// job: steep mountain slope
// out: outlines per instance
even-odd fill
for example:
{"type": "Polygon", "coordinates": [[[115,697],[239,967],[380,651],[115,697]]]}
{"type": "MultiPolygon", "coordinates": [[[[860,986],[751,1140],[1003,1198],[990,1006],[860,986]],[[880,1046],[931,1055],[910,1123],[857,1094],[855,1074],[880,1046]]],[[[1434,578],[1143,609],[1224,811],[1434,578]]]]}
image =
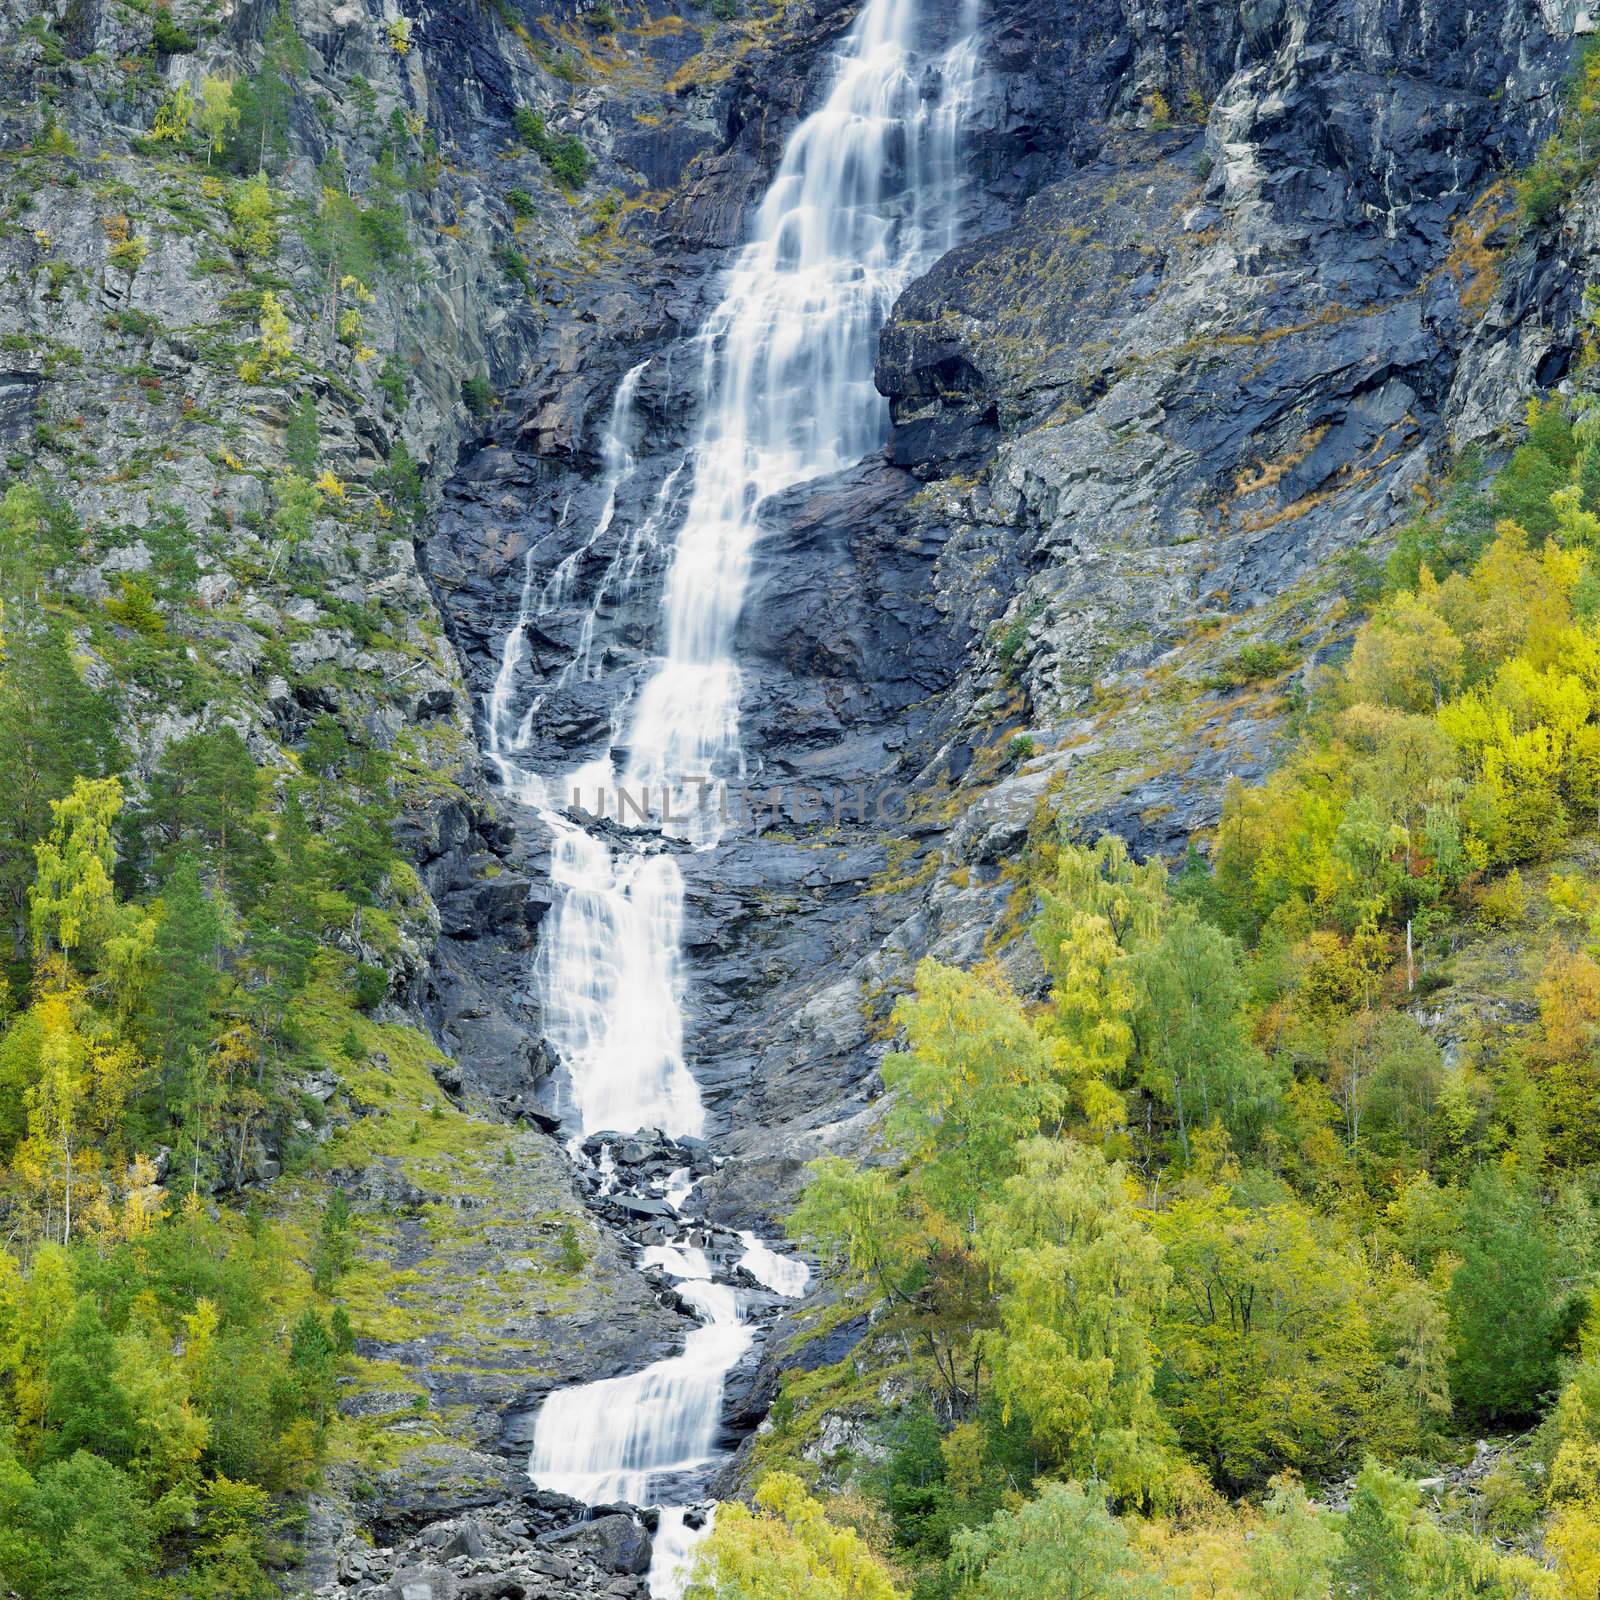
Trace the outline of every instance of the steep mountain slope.
{"type": "MultiPolygon", "coordinates": [[[[1574,341],[1574,281],[1545,236],[1520,240],[1507,178],[1552,127],[1571,23],[1527,7],[1488,31],[1449,9],[1319,6],[1252,11],[997,8],[984,19],[986,94],[973,119],[977,171],[965,242],[905,294],[884,336],[877,375],[896,417],[884,462],[792,492],[770,508],[739,642],[753,783],[820,784],[831,800],[862,781],[911,795],[911,827],[852,826],[859,804],[690,859],[693,1057],[737,1148],[776,1152],[789,1173],[814,1145],[796,1131],[850,1117],[869,1088],[874,1035],[918,952],[971,957],[1005,919],[1003,863],[1021,841],[1041,794],[1089,830],[1112,823],[1144,848],[1171,851],[1215,815],[1226,775],[1259,772],[1273,751],[1277,697],[1206,687],[1238,649],[1263,640],[1283,646],[1270,687],[1339,642],[1355,577],[1341,560],[1401,523],[1456,448],[1502,441],[1531,387],[1558,379],[1574,341]]],[[[588,531],[601,423],[620,372],[664,348],[693,317],[634,319],[586,353],[585,376],[549,380],[535,421],[586,404],[588,444],[571,460],[539,430],[480,453],[451,486],[428,559],[470,674],[486,687],[529,543],[538,583],[570,552],[558,524],[588,531]]],[[[624,490],[626,513],[648,505],[680,435],[685,366],[651,363],[635,403],[646,459],[624,490]]],[[[583,682],[550,708],[545,739],[581,759],[606,724],[617,689],[583,682]]],[[[654,592],[648,582],[597,619],[614,683],[653,639],[654,592]]],[[[687,208],[669,208],[664,259],[694,284],[711,170],[687,208]]],[[[559,662],[589,598],[581,590],[529,658],[530,672],[559,662]]],[[[737,152],[772,121],[739,104],[737,152]]],[[[743,91],[789,104],[789,78],[743,91]]]]}
{"type": "MultiPolygon", "coordinates": [[[[3,195],[0,411],[10,473],[64,499],[81,531],[51,590],[90,683],[112,691],[132,811],[185,735],[230,726],[276,785],[317,774],[319,718],[382,755],[403,870],[316,934],[341,965],[382,971],[353,1053],[337,1043],[355,1009],[345,977],[283,1093],[328,1113],[262,1115],[214,1191],[225,1208],[251,1193],[306,1245],[332,1187],[357,1204],[359,1260],[345,1290],[362,1360],[300,1554],[304,1584],[379,1594],[405,1561],[441,1596],[536,1572],[552,1594],[639,1593],[642,1555],[630,1522],[529,1551],[575,1513],[522,1484],[533,1410],[551,1387],[632,1370],[681,1342],[687,1311],[630,1267],[638,1222],[589,1204],[552,1133],[557,1078],[532,973],[549,892],[547,834],[484,761],[482,711],[525,585],[543,585],[600,519],[606,430],[623,375],[642,365],[616,519],[525,656],[524,695],[569,658],[602,569],[681,456],[698,398],[686,346],[854,7],[480,4],[0,4],[3,195]],[[251,120],[207,128],[207,80],[251,86],[251,120]]],[[[1169,856],[1217,816],[1226,779],[1267,769],[1303,670],[1347,644],[1363,566],[1466,446],[1501,451],[1530,391],[1560,382],[1581,339],[1582,287],[1599,242],[1593,195],[1524,230],[1510,183],[1554,125],[1579,15],[1575,1],[1502,6],[1488,23],[1461,0],[1266,0],[1248,5],[1000,0],[984,9],[960,243],[903,294],[881,341],[877,378],[894,418],[884,455],[771,501],[737,643],[752,786],[789,792],[788,811],[680,858],[687,883],[687,1053],[714,1118],[713,1218],[741,1229],[778,1220],[810,1155],[865,1139],[893,1002],[924,953],[967,962],[995,949],[1025,989],[1042,981],[1016,931],[1013,862],[1040,807],[1169,856]],[[795,785],[826,796],[821,820],[794,814],[795,785]]],[[[591,756],[656,636],[666,545],[647,552],[631,593],[594,615],[599,672],[549,699],[534,732],[552,766],[591,756]]],[[[772,1378],[748,1363],[727,1399],[729,1441],[756,1423],[772,1378]]],[[[957,9],[930,5],[928,28],[953,34],[957,9]]]]}

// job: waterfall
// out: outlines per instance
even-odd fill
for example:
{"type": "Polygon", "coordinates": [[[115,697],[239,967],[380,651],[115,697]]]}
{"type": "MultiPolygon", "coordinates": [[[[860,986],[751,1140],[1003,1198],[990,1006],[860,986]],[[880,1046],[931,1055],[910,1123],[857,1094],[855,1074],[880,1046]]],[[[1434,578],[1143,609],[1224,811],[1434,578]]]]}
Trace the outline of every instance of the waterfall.
{"type": "MultiPolygon", "coordinates": [[[[666,656],[645,686],[635,715],[624,784],[683,794],[697,778],[723,779],[742,770],[738,734],[739,672],[731,654],[763,500],[797,483],[849,467],[884,442],[889,414],[873,380],[877,336],[896,298],[913,276],[954,242],[958,136],[976,81],[976,46],[970,36],[937,59],[938,99],[922,96],[918,0],[869,0],[844,42],[826,102],[796,128],[754,221],[753,235],[730,270],[722,299],[701,334],[701,433],[693,448],[694,482],[663,595],[666,656]]],[[[696,843],[716,842],[719,807],[697,809],[683,831],[696,843]]]]}
{"type": "Polygon", "coordinates": [[[631,1374],[561,1391],[547,1399],[537,1420],[532,1476],[539,1485],[592,1503],[654,1504],[672,1486],[670,1480],[702,1474],[714,1463],[724,1376],[753,1343],[753,1329],[740,1319],[736,1289],[710,1281],[710,1265],[702,1260],[669,1266],[680,1295],[706,1320],[689,1335],[682,1353],[631,1374]]]}
{"type": "MultiPolygon", "coordinates": [[[[515,755],[529,740],[534,718],[545,698],[538,695],[518,718],[513,707],[516,678],[527,660],[527,627],[558,608],[568,597],[580,564],[612,525],[619,488],[636,466],[629,439],[634,398],[640,380],[649,363],[646,359],[628,371],[617,388],[601,442],[602,475],[601,512],[587,538],[561,561],[536,595],[533,588],[536,545],[527,552],[517,618],[502,645],[501,658],[486,709],[487,752],[507,787],[536,805],[543,796],[537,780],[517,766],[515,755]]],[[[554,682],[558,685],[589,666],[595,616],[617,562],[613,560],[601,585],[601,591],[587,609],[580,631],[579,645],[554,682]]],[[[557,531],[565,526],[571,509],[570,496],[557,519],[557,531]]]]}
{"type": "MultiPolygon", "coordinates": [[[[664,479],[650,511],[613,550],[559,682],[593,669],[594,621],[601,601],[629,589],[645,552],[676,528],[662,599],[662,656],[615,712],[609,748],[573,774],[536,774],[519,765],[541,699],[517,716],[511,686],[525,659],[527,623],[569,600],[582,558],[613,530],[619,488],[635,470],[632,412],[643,363],[618,385],[602,446],[602,510],[589,536],[536,593],[530,570],[488,708],[490,753],[516,797],[537,808],[552,833],[556,905],[543,934],[538,971],[550,1039],[564,1068],[570,1111],[583,1134],[655,1128],[674,1138],[701,1134],[705,1108],[683,1055],[682,873],[664,838],[615,848],[564,810],[575,783],[679,797],[702,806],[661,830],[698,849],[717,844],[721,807],[704,794],[741,773],[740,673],[731,653],[763,501],[788,487],[850,466],[883,443],[889,416],[872,380],[878,333],[902,287],[954,243],[962,176],[958,142],[977,81],[973,18],[955,46],[930,51],[918,0],[867,0],[836,52],[824,102],[796,127],[712,313],[693,342],[700,389],[694,441],[664,479]]],[[[720,1265],[704,1247],[707,1230],[686,1225],[679,1237],[644,1248],[640,1265],[666,1273],[700,1320],[679,1354],[630,1374],[551,1394],[538,1415],[529,1473],[538,1484],[596,1504],[616,1500],[661,1507],[650,1592],[674,1597],[705,1518],[690,1511],[720,1459],[717,1441],[725,1378],[754,1342],[744,1290],[715,1278],[740,1270],[778,1296],[802,1294],[808,1269],[745,1233],[720,1265]]],[[[672,1209],[681,1212],[693,1191],[684,1171],[667,1180],[672,1209]]],[[[607,1191],[615,1168],[601,1149],[607,1191]]]]}

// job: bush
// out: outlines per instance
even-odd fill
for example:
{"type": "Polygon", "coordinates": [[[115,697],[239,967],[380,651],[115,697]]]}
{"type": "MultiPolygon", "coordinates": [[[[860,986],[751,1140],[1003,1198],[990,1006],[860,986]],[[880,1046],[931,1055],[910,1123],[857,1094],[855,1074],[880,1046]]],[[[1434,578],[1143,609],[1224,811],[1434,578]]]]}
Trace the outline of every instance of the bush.
{"type": "Polygon", "coordinates": [[[506,196],[507,205],[517,218],[530,218],[536,213],[536,206],[533,198],[526,190],[516,188],[509,191],[506,196]]]}
{"type": "Polygon", "coordinates": [[[560,1234],[560,1265],[563,1272],[569,1275],[575,1275],[580,1272],[586,1264],[587,1259],[577,1235],[575,1226],[570,1220],[563,1223],[560,1234]]]}
{"type": "Polygon", "coordinates": [[[364,1013],[371,1013],[382,1002],[388,991],[388,975],[383,967],[361,962],[356,969],[354,992],[357,1005],[364,1013]]]}
{"type": "Polygon", "coordinates": [[[519,105],[515,110],[513,116],[513,124],[517,136],[523,144],[537,153],[547,135],[542,116],[528,107],[519,105]]]}
{"type": "Polygon", "coordinates": [[[104,325],[108,330],[139,339],[150,339],[160,332],[162,324],[159,319],[148,313],[135,309],[126,309],[108,314],[104,320],[104,325]]]}
{"type": "Polygon", "coordinates": [[[385,359],[377,379],[378,387],[384,398],[386,406],[391,412],[402,412],[406,406],[408,381],[405,367],[397,357],[390,355],[385,359]]]}
{"type": "Polygon", "coordinates": [[[1504,877],[1486,885],[1479,890],[1477,908],[1480,922],[1487,928],[1496,928],[1521,923],[1527,911],[1527,895],[1520,875],[1515,869],[1504,877]]]}
{"type": "Polygon", "coordinates": [[[1236,689],[1252,683],[1262,682],[1282,674],[1293,666],[1295,658],[1292,652],[1282,645],[1272,641],[1259,641],[1243,646],[1204,681],[1206,688],[1217,690],[1236,689]]]}
{"type": "Polygon", "coordinates": [[[573,135],[567,135],[557,140],[544,158],[553,176],[562,186],[572,190],[580,189],[586,181],[590,166],[590,158],[582,143],[573,135]]]}
{"type": "Polygon", "coordinates": [[[497,251],[496,258],[508,277],[515,281],[530,298],[535,294],[536,285],[527,259],[518,252],[507,247],[497,251]]]}
{"type": "Polygon", "coordinates": [[[169,11],[163,8],[156,11],[154,19],[153,42],[158,55],[167,56],[193,53],[196,48],[196,40],[172,19],[169,11]]]}
{"type": "Polygon", "coordinates": [[[590,156],[576,135],[555,135],[550,132],[540,114],[525,106],[520,106],[515,111],[513,120],[516,133],[521,142],[541,159],[555,180],[568,189],[577,190],[586,182],[590,166],[590,156]]]}

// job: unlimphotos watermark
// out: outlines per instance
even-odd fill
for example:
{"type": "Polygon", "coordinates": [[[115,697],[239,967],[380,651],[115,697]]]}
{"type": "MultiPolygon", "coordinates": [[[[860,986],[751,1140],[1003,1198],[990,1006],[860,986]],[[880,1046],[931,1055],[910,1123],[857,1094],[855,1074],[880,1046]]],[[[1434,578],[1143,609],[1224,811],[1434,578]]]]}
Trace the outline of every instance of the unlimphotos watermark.
{"type": "Polygon", "coordinates": [[[569,809],[584,819],[613,821],[625,827],[672,829],[715,821],[723,831],[746,830],[757,832],[787,823],[802,827],[824,822],[832,824],[887,825],[904,822],[909,816],[909,792],[893,785],[824,786],[800,784],[747,785],[693,776],[675,783],[575,786],[569,794],[569,809]]]}

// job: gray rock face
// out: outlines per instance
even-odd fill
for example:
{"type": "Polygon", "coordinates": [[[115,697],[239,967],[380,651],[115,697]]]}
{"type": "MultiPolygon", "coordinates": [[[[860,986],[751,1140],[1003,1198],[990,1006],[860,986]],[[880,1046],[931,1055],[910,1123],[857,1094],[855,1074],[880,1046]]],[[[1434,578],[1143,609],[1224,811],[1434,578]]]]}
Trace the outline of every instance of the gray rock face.
{"type": "Polygon", "coordinates": [[[585,1555],[604,1571],[629,1575],[640,1575],[648,1572],[651,1559],[651,1541],[648,1533],[632,1516],[614,1512],[543,1535],[540,1540],[542,1545],[585,1555]]]}
{"type": "MultiPolygon", "coordinates": [[[[1306,667],[1340,646],[1339,561],[1395,525],[1453,440],[1493,437],[1518,407],[1514,384],[1559,374],[1566,335],[1532,335],[1530,308],[1545,304],[1568,329],[1572,311],[1534,242],[1518,244],[1500,176],[1543,137],[1571,45],[1560,18],[1523,6],[1480,19],[1462,0],[1180,6],[1103,0],[1063,12],[1032,0],[1002,0],[984,14],[986,86],[975,116],[966,242],[905,291],[883,335],[876,376],[894,417],[884,457],[769,503],[739,638],[746,756],[764,783],[895,786],[912,796],[912,821],[784,820],[734,832],[717,850],[686,856],[691,1056],[734,1162],[710,1182],[716,1215],[734,1221],[780,1209],[807,1157],[863,1136],[887,1007],[920,954],[974,960],[1005,912],[1003,870],[1044,794],[1088,831],[1117,826],[1142,850],[1171,853],[1216,815],[1227,777],[1258,772],[1274,757],[1276,716],[1230,717],[1185,647],[1201,631],[1264,627],[1296,636],[1306,667]]],[[[471,457],[452,481],[426,558],[476,692],[487,689],[525,577],[538,586],[594,529],[602,493],[599,442],[619,375],[646,357],[631,439],[638,464],[618,489],[612,528],[582,556],[567,598],[528,635],[523,699],[549,689],[619,541],[648,514],[692,416],[694,372],[674,342],[707,303],[709,273],[816,83],[816,51],[845,15],[823,4],[728,81],[721,141],[666,210],[655,263],[614,300],[602,336],[560,344],[526,419],[471,457]]],[[[547,697],[536,720],[536,763],[571,766],[602,745],[613,707],[655,648],[664,541],[596,617],[598,675],[547,697]]],[[[1020,982],[1037,981],[1027,950],[1005,957],[1020,982]]]]}
{"type": "Polygon", "coordinates": [[[650,1530],[632,1516],[618,1512],[583,1520],[586,1510],[574,1502],[529,1490],[488,1510],[429,1523],[400,1544],[371,1547],[353,1543],[340,1555],[339,1580],[316,1590],[319,1600],[474,1600],[586,1600],[604,1595],[612,1600],[647,1600],[650,1530]]]}

